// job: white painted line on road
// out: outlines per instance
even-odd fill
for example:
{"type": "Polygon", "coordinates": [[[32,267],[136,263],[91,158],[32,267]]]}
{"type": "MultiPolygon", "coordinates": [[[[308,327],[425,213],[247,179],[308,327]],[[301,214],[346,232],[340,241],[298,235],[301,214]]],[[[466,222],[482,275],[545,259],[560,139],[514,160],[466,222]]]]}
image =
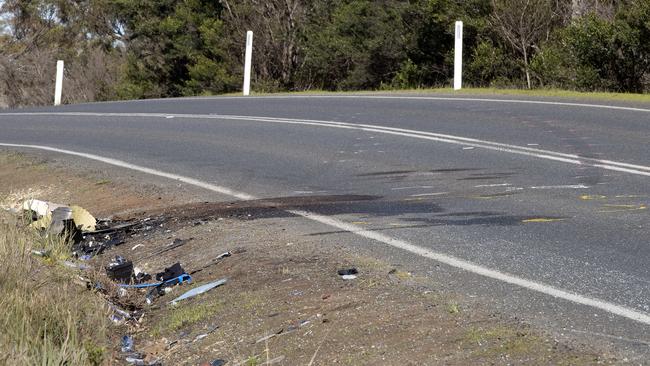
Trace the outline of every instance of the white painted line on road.
{"type": "MultiPolygon", "coordinates": [[[[579,304],[599,309],[609,313],[624,317],[646,325],[650,325],[650,315],[624,306],[574,293],[548,285],[489,268],[458,258],[424,248],[399,239],[390,237],[380,233],[364,229],[356,225],[350,224],[333,218],[302,210],[287,210],[287,212],[369,239],[380,242],[399,249],[463,270],[486,277],[579,304]]],[[[251,200],[257,198],[252,195],[195,179],[133,164],[123,161],[92,154],[38,145],[0,143],[0,146],[19,148],[37,149],[81,157],[132,170],[178,181],[242,200],[251,200]]]]}
{"type": "Polygon", "coordinates": [[[436,196],[448,194],[451,192],[433,192],[435,193],[431,193],[413,194],[409,196],[412,197],[419,197],[432,196],[436,196]]]}
{"type": "MultiPolygon", "coordinates": [[[[637,175],[650,176],[650,166],[639,165],[600,159],[584,157],[577,155],[551,151],[472,138],[414,130],[374,125],[329,121],[250,116],[223,115],[209,114],[173,114],[176,118],[196,119],[240,120],[273,123],[328,127],[380,133],[448,143],[522,155],[572,164],[595,167],[637,175]]],[[[135,117],[146,118],[167,116],[169,114],[151,113],[107,113],[85,112],[28,112],[20,113],[12,112],[10,113],[0,113],[0,117],[5,116],[61,116],[82,117],[86,116],[101,117],[135,117]]]]}
{"type": "Polygon", "coordinates": [[[498,187],[507,186],[511,186],[511,184],[509,183],[501,183],[499,184],[487,184],[477,185],[473,186],[476,188],[491,187],[498,187]]]}
{"type": "Polygon", "coordinates": [[[406,187],[395,187],[390,189],[393,190],[402,190],[419,189],[429,189],[434,187],[432,186],[408,186],[406,187]]]}
{"type": "Polygon", "coordinates": [[[531,189],[543,190],[560,189],[588,189],[591,187],[581,184],[577,184],[579,185],[563,185],[543,186],[533,186],[529,188],[531,189]]]}

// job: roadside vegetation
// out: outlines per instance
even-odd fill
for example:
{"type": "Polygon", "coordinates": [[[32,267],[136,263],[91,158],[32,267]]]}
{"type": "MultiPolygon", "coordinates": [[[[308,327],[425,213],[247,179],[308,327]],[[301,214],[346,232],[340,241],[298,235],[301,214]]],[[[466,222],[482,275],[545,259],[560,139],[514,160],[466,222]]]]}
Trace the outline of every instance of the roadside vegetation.
{"type": "Polygon", "coordinates": [[[100,365],[105,357],[107,338],[107,313],[101,310],[105,307],[99,298],[74,281],[74,274],[60,264],[70,251],[67,241],[60,237],[43,238],[32,229],[26,228],[17,216],[0,211],[0,267],[2,271],[0,278],[0,322],[0,364],[7,365],[100,365]],[[45,257],[35,256],[31,253],[32,249],[41,250],[48,253],[45,257]]]}
{"type": "Polygon", "coordinates": [[[0,7],[0,107],[51,104],[56,59],[66,60],[64,102],[222,94],[238,91],[241,86],[244,39],[246,30],[254,31],[253,91],[260,92],[321,90],[330,91],[425,89],[450,86],[453,69],[453,27],[456,20],[464,20],[464,83],[471,87],[499,89],[539,89],[633,93],[647,93],[650,87],[650,2],[643,0],[475,0],[468,1],[432,0],[399,1],[395,0],[274,0],[261,2],[250,0],[82,0],[5,0],[0,7]]]}

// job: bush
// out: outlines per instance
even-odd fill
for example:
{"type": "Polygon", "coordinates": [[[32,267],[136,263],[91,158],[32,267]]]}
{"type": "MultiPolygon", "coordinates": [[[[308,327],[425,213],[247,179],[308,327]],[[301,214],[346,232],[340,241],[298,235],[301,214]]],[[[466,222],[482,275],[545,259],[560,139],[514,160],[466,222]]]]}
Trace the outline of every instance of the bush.
{"type": "Polygon", "coordinates": [[[619,17],[613,21],[605,20],[591,13],[562,31],[562,39],[565,44],[569,59],[573,61],[572,67],[576,69],[575,86],[580,89],[591,90],[604,89],[627,92],[642,92],[644,74],[648,71],[650,53],[647,44],[647,40],[642,40],[642,33],[640,29],[631,27],[629,23],[619,17]]]}
{"type": "Polygon", "coordinates": [[[511,79],[518,78],[517,72],[518,68],[502,49],[494,46],[491,41],[484,41],[479,43],[472,53],[471,60],[468,65],[465,79],[468,84],[481,87],[494,86],[502,86],[500,85],[494,85],[504,83],[511,84],[511,79]]]}

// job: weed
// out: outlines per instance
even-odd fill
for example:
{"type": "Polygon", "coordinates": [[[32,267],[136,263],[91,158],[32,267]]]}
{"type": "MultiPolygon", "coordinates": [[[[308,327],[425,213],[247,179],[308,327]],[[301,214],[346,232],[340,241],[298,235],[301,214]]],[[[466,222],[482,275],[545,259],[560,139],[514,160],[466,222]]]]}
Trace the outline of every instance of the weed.
{"type": "Polygon", "coordinates": [[[447,304],[447,309],[448,313],[453,314],[458,314],[460,313],[460,309],[459,305],[455,302],[451,302],[447,304]]]}
{"type": "Polygon", "coordinates": [[[152,331],[152,336],[157,337],[161,335],[161,334],[177,330],[197,323],[209,318],[221,310],[223,306],[223,302],[213,302],[209,303],[205,303],[189,305],[180,305],[171,312],[170,316],[163,318],[152,331]]]}
{"type": "Polygon", "coordinates": [[[93,366],[97,366],[101,365],[104,358],[104,354],[106,350],[105,347],[101,347],[96,345],[92,342],[86,342],[84,346],[87,354],[89,363],[93,366]]]}
{"type": "Polygon", "coordinates": [[[103,185],[110,184],[111,182],[111,180],[106,179],[102,179],[95,182],[95,185],[103,185]]]}
{"type": "Polygon", "coordinates": [[[257,356],[251,356],[245,361],[244,365],[249,366],[255,366],[260,365],[261,361],[261,359],[257,356]]]}

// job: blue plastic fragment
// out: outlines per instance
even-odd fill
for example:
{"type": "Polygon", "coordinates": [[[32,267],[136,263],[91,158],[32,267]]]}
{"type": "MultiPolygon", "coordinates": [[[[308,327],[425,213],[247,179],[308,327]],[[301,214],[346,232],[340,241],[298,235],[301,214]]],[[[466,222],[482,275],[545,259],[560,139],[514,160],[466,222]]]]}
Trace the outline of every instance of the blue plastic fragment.
{"type": "Polygon", "coordinates": [[[132,336],[124,335],[121,340],[121,352],[124,353],[133,352],[134,341],[132,336]]]}
{"type": "Polygon", "coordinates": [[[183,294],[170,302],[171,304],[175,304],[179,301],[190,298],[208,291],[214,288],[223,285],[228,281],[224,278],[220,280],[209,283],[198,287],[188,291],[183,294]]]}
{"type": "Polygon", "coordinates": [[[188,283],[192,281],[192,277],[190,275],[185,273],[177,277],[168,280],[163,282],[150,283],[130,285],[128,284],[119,284],[120,287],[129,288],[142,288],[157,287],[163,285],[169,285],[180,284],[184,282],[188,282],[188,283]]]}

